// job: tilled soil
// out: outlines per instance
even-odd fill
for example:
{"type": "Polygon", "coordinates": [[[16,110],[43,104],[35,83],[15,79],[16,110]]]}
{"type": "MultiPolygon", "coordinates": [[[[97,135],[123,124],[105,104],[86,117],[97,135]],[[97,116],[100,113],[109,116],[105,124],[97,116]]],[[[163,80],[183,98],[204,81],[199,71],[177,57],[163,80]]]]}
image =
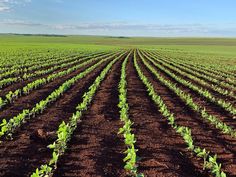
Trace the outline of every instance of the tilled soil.
{"type": "MultiPolygon", "coordinates": [[[[200,94],[195,91],[194,91],[180,83],[176,82],[175,80],[165,73],[163,72],[153,65],[153,66],[159,73],[162,76],[167,79],[171,81],[176,84],[179,88],[187,93],[189,93],[192,97],[194,101],[195,102],[204,107],[205,107],[206,111],[211,114],[216,116],[218,118],[224,122],[228,125],[233,127],[236,128],[236,121],[233,121],[233,116],[225,110],[218,105],[215,105],[217,104],[211,102],[204,97],[200,95],[200,94]]],[[[151,62],[148,63],[152,64],[151,62]]]]}
{"type": "Polygon", "coordinates": [[[141,158],[138,169],[147,176],[172,177],[176,176],[180,177],[184,177],[205,176],[197,166],[193,163],[194,159],[186,151],[186,146],[182,139],[168,124],[164,117],[159,113],[158,109],[151,100],[150,100],[145,87],[141,80],[140,81],[133,65],[133,61],[129,61],[127,69],[128,93],[128,103],[130,107],[130,118],[134,123],[133,127],[133,131],[135,135],[137,140],[136,145],[138,150],[138,154],[141,158]]]}
{"type": "MultiPolygon", "coordinates": [[[[84,114],[76,129],[65,153],[59,160],[58,167],[54,174],[54,177],[75,177],[79,176],[86,177],[96,176],[107,177],[126,177],[128,175],[124,168],[125,163],[123,162],[125,147],[123,135],[118,135],[119,128],[124,125],[120,120],[120,115],[118,106],[119,100],[118,86],[120,81],[121,67],[124,57],[114,64],[97,91],[89,108],[84,114]]],[[[138,150],[138,171],[144,174],[148,177],[211,177],[210,173],[202,169],[203,165],[203,160],[195,157],[192,153],[187,150],[187,147],[181,136],[175,132],[158,110],[158,108],[149,96],[146,87],[139,78],[134,66],[133,55],[131,55],[126,69],[127,75],[127,96],[129,107],[129,113],[130,119],[135,123],[131,126],[137,140],[135,145],[138,150]]],[[[62,121],[67,122],[72,115],[76,110],[76,106],[82,101],[82,97],[108,62],[106,61],[85,77],[81,79],[61,97],[55,102],[50,105],[43,113],[28,121],[17,130],[13,135],[13,140],[8,140],[4,139],[0,146],[0,176],[7,177],[24,177],[28,176],[43,164],[48,163],[51,157],[52,151],[46,146],[54,141],[56,137],[46,139],[37,137],[35,131],[40,130],[47,132],[55,132],[62,121]]],[[[141,61],[139,57],[137,57],[140,66],[143,72],[154,86],[155,90],[162,98],[170,110],[174,115],[178,124],[191,128],[194,144],[218,154],[218,161],[222,164],[222,168],[229,177],[236,177],[236,140],[222,133],[207,122],[202,119],[198,113],[191,111],[177,95],[162,84],[154,77],[141,61]]],[[[27,96],[23,96],[0,112],[0,120],[3,118],[9,118],[20,113],[23,109],[32,108],[36,103],[45,98],[56,88],[64,82],[83,71],[87,68],[95,63],[94,62],[68,75],[53,81],[35,90],[27,96]]],[[[235,125],[227,114],[218,107],[210,103],[196,93],[180,84],[177,84],[181,89],[191,94],[196,102],[206,107],[207,111],[212,114],[217,116],[230,125],[235,125]]],[[[157,69],[160,74],[167,79],[174,81],[163,72],[157,69]]]]}
{"type": "Polygon", "coordinates": [[[82,122],[78,126],[70,143],[68,150],[60,161],[59,164],[58,169],[55,174],[55,177],[90,176],[102,176],[113,177],[111,176],[121,177],[126,175],[124,170],[123,155],[125,148],[122,137],[117,135],[119,129],[122,125],[119,118],[119,110],[117,106],[119,102],[118,97],[118,85],[119,83],[122,60],[119,60],[113,67],[106,78],[102,83],[94,98],[94,99],[89,109],[82,118],[82,122]]]}
{"type": "Polygon", "coordinates": [[[8,119],[13,117],[23,111],[23,109],[30,109],[34,107],[36,105],[34,104],[46,98],[47,98],[48,95],[56,89],[67,80],[68,80],[73,77],[86,70],[86,68],[88,68],[98,62],[96,61],[97,62],[93,62],[71,73],[59,78],[57,78],[51,82],[46,84],[31,92],[30,94],[23,96],[16,100],[11,104],[5,107],[3,111],[0,112],[0,120],[4,118],[8,120],[8,119]]]}
{"type": "Polygon", "coordinates": [[[205,148],[213,153],[218,155],[219,162],[223,164],[222,169],[230,176],[236,176],[236,140],[228,136],[223,134],[220,132],[207,122],[202,119],[201,116],[196,113],[186,106],[182,100],[173,92],[166,87],[158,81],[153,74],[151,74],[141,61],[139,63],[144,73],[149,79],[153,85],[156,91],[162,98],[172,113],[174,113],[176,121],[179,125],[190,127],[192,131],[192,135],[194,139],[195,145],[205,148]]]}
{"type": "Polygon", "coordinates": [[[36,130],[41,129],[47,132],[56,131],[60,123],[69,119],[75,111],[76,106],[82,101],[82,97],[84,93],[92,83],[108,62],[103,62],[105,63],[101,65],[91,73],[81,80],[64,94],[58,101],[48,107],[47,111],[46,111],[41,115],[31,120],[23,126],[18,131],[14,136],[14,140],[4,140],[4,143],[0,144],[0,176],[9,177],[17,177],[28,176],[37,168],[42,164],[44,164],[50,160],[52,152],[47,148],[48,143],[49,145],[53,141],[46,141],[35,138],[33,138],[36,130]]]}

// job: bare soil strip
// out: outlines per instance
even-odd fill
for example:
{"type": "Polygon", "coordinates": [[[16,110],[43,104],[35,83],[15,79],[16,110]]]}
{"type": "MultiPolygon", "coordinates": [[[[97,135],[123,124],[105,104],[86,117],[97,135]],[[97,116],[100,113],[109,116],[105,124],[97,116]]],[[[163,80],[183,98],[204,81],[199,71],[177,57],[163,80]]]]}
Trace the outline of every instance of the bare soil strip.
{"type": "Polygon", "coordinates": [[[85,177],[88,176],[117,177],[117,176],[121,177],[126,175],[123,167],[124,165],[123,161],[122,161],[125,148],[122,137],[119,137],[117,134],[122,124],[119,117],[119,110],[117,106],[119,101],[118,96],[118,87],[120,76],[121,65],[124,60],[119,60],[112,68],[105,80],[104,80],[95,96],[90,108],[86,114],[82,117],[82,121],[78,127],[72,139],[68,150],[59,163],[58,169],[56,172],[55,177],[70,177],[81,176],[85,177]]]}

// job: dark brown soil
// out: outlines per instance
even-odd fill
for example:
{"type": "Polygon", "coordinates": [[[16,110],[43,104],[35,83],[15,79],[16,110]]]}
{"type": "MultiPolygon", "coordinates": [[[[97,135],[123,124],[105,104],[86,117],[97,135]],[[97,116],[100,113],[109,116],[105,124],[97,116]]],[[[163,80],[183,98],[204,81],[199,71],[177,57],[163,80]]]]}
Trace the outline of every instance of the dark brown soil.
{"type": "Polygon", "coordinates": [[[72,116],[78,103],[82,101],[82,97],[85,92],[108,62],[101,65],[91,73],[81,80],[69,90],[56,102],[48,107],[48,108],[42,115],[35,118],[31,120],[27,123],[21,127],[21,128],[14,136],[14,141],[9,141],[4,140],[4,143],[0,144],[0,176],[9,177],[17,177],[28,176],[38,167],[42,164],[47,163],[51,157],[51,153],[47,146],[49,144],[53,142],[45,142],[36,140],[31,138],[35,131],[36,130],[41,129],[45,131],[45,132],[56,131],[59,125],[63,120],[65,121],[72,116]]]}
{"type": "MultiPolygon", "coordinates": [[[[119,128],[123,126],[120,117],[118,105],[119,101],[118,85],[120,80],[121,68],[124,57],[115,63],[96,93],[92,102],[87,111],[83,114],[82,119],[74,133],[72,138],[68,145],[66,152],[59,160],[58,168],[55,172],[54,177],[100,176],[105,177],[124,177],[128,176],[124,169],[124,164],[123,159],[126,148],[123,136],[118,134],[119,128]]],[[[186,145],[181,136],[174,131],[172,127],[168,125],[168,121],[159,113],[158,108],[148,95],[145,86],[139,78],[134,66],[133,59],[131,55],[127,68],[127,92],[130,119],[134,122],[132,129],[137,141],[135,145],[138,150],[137,154],[140,158],[138,162],[138,168],[139,172],[143,173],[148,177],[212,177],[209,172],[202,170],[203,160],[195,157],[192,153],[187,150],[186,145]]],[[[82,96],[88,89],[98,75],[108,63],[108,60],[98,67],[84,78],[79,81],[61,97],[55,102],[50,105],[43,113],[28,121],[17,130],[13,135],[13,140],[8,140],[4,139],[0,146],[0,177],[24,177],[29,176],[41,165],[49,162],[52,152],[46,146],[55,140],[55,132],[62,121],[67,122],[75,111],[77,106],[82,100],[82,96]]],[[[190,110],[178,96],[158,81],[144,65],[138,56],[138,63],[144,73],[153,85],[156,91],[162,98],[170,110],[174,114],[178,124],[191,128],[195,145],[199,146],[217,154],[223,169],[229,177],[236,177],[236,140],[222,133],[207,122],[201,118],[199,114],[190,110]]],[[[8,119],[18,114],[24,109],[31,109],[36,103],[45,98],[55,89],[64,82],[81,72],[94,63],[92,63],[66,76],[57,79],[35,90],[27,96],[23,96],[10,105],[4,108],[0,113],[0,121],[3,117],[8,119]]],[[[209,113],[215,115],[228,124],[236,127],[236,123],[229,116],[218,107],[210,103],[196,93],[180,84],[177,84],[180,88],[193,96],[194,101],[205,107],[209,113]]],[[[160,74],[167,79],[174,81],[170,77],[163,72],[157,69],[160,74]]]]}
{"type": "Polygon", "coordinates": [[[129,112],[131,120],[134,122],[133,131],[136,137],[137,141],[136,143],[138,151],[138,154],[141,158],[138,169],[147,176],[172,177],[176,176],[182,177],[207,176],[202,173],[200,168],[194,162],[195,159],[191,158],[191,156],[186,150],[186,146],[182,139],[168,124],[164,117],[159,113],[158,109],[150,99],[147,93],[146,89],[141,80],[140,81],[133,65],[133,61],[129,61],[127,70],[128,92],[128,101],[130,108],[130,112],[129,112]]]}
{"type": "MultiPolygon", "coordinates": [[[[165,78],[171,81],[177,85],[182,90],[191,95],[192,95],[193,100],[200,105],[206,108],[206,111],[211,114],[216,116],[218,118],[224,122],[228,125],[233,127],[236,128],[236,121],[233,121],[233,116],[222,108],[214,103],[211,102],[204,97],[202,96],[197,92],[192,90],[180,83],[175,81],[175,80],[165,73],[163,72],[153,65],[154,69],[155,67],[158,72],[159,70],[159,74],[160,74],[165,78]]],[[[150,64],[152,63],[150,62],[149,62],[150,64]]]]}
{"type": "Polygon", "coordinates": [[[12,118],[24,110],[22,109],[30,109],[34,107],[36,105],[35,104],[44,99],[53,91],[57,88],[67,80],[77,75],[82,72],[87,68],[91,66],[97,62],[93,62],[89,64],[69,74],[62,77],[56,79],[51,82],[44,85],[35,90],[28,95],[23,96],[16,100],[12,104],[5,107],[3,111],[0,112],[0,120],[4,118],[7,119],[12,118]]]}
{"type": "Polygon", "coordinates": [[[194,112],[184,104],[184,103],[177,95],[162,84],[149,72],[141,62],[139,62],[140,66],[141,66],[144,73],[149,79],[154,86],[156,91],[162,98],[172,113],[174,113],[176,120],[179,125],[187,126],[187,127],[191,128],[195,144],[212,152],[218,154],[219,162],[223,163],[222,166],[224,171],[227,172],[228,176],[232,176],[232,177],[236,175],[236,140],[228,136],[224,135],[206,122],[201,118],[201,116],[194,112]]]}
{"type": "Polygon", "coordinates": [[[95,96],[90,108],[89,109],[82,118],[82,121],[79,125],[76,131],[75,131],[68,150],[60,161],[58,169],[55,174],[55,177],[61,177],[84,176],[82,177],[91,176],[102,176],[113,177],[111,176],[120,177],[125,176],[123,158],[123,153],[125,150],[123,139],[117,135],[120,127],[122,126],[119,117],[119,110],[117,106],[118,102],[118,87],[120,76],[121,64],[123,60],[119,60],[113,67],[107,78],[104,80],[95,96]]]}

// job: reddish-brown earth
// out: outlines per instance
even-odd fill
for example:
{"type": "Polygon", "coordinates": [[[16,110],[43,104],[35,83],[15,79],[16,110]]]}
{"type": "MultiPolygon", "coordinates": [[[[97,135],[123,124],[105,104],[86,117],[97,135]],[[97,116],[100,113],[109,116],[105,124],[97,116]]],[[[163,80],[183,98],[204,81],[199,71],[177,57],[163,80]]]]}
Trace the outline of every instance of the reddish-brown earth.
{"type": "Polygon", "coordinates": [[[101,85],[87,113],[83,116],[82,121],[79,125],[70,144],[69,149],[60,162],[55,177],[86,176],[105,176],[109,177],[116,176],[125,176],[125,172],[123,168],[124,163],[122,161],[125,148],[122,137],[118,136],[117,133],[122,125],[119,118],[119,110],[117,106],[119,102],[118,97],[118,88],[122,59],[116,63],[108,74],[108,76],[101,85]]]}
{"type": "MultiPolygon", "coordinates": [[[[175,115],[177,123],[180,125],[187,126],[191,128],[195,144],[201,147],[205,148],[218,155],[219,162],[223,162],[223,169],[227,172],[228,176],[236,176],[236,140],[222,133],[211,125],[202,119],[201,116],[194,112],[184,104],[182,100],[173,92],[159,82],[157,80],[154,75],[150,73],[140,61],[139,63],[143,72],[149,79],[153,85],[157,93],[161,96],[165,103],[171,111],[175,115]]],[[[159,73],[164,76],[166,75],[160,71],[159,73]]]]}
{"type": "MultiPolygon", "coordinates": [[[[196,91],[194,91],[180,83],[175,81],[175,79],[174,79],[167,74],[162,71],[153,65],[156,70],[160,72],[158,73],[165,78],[171,81],[177,85],[181,90],[185,91],[185,92],[190,94],[195,102],[204,107],[205,107],[206,111],[215,116],[223,121],[228,125],[233,127],[236,128],[236,121],[231,121],[233,120],[233,116],[225,110],[218,105],[214,103],[211,102],[201,95],[196,91]]],[[[177,73],[173,72],[174,74],[178,75],[177,73]]]]}
{"type": "MultiPolygon", "coordinates": [[[[128,176],[124,168],[125,163],[123,161],[125,148],[123,135],[118,135],[119,128],[124,125],[120,120],[119,107],[118,109],[119,97],[118,86],[120,81],[121,67],[124,56],[114,64],[97,91],[89,108],[83,115],[68,145],[68,148],[63,156],[59,158],[58,167],[54,174],[55,177],[99,176],[114,177],[123,177],[128,176]]],[[[127,99],[129,106],[129,117],[133,121],[132,130],[137,140],[135,145],[138,150],[137,154],[140,158],[138,161],[138,171],[149,177],[211,177],[210,173],[202,168],[203,160],[195,157],[186,147],[187,147],[181,136],[175,132],[158,110],[158,108],[149,96],[146,87],[139,78],[134,66],[133,55],[131,55],[128,62],[126,70],[127,74],[127,99]]],[[[55,132],[62,121],[68,122],[68,120],[76,110],[76,106],[82,101],[82,97],[92,83],[109,61],[106,61],[85,77],[81,79],[56,101],[48,106],[45,111],[41,114],[23,124],[13,135],[13,140],[1,139],[0,148],[0,177],[25,177],[29,176],[41,165],[49,162],[52,152],[46,146],[54,141],[55,137],[48,139],[45,138],[41,139],[34,134],[38,131],[49,132],[55,132]]],[[[227,176],[232,177],[236,176],[236,140],[222,133],[206,121],[202,119],[200,115],[189,108],[184,103],[176,94],[161,83],[155,77],[145,66],[139,57],[137,57],[138,64],[145,75],[153,85],[157,94],[159,94],[169,109],[174,115],[178,124],[191,128],[193,139],[195,144],[212,152],[217,154],[219,162],[222,163],[222,168],[227,174],[227,176]]],[[[13,103],[3,109],[0,113],[0,120],[4,118],[8,119],[18,114],[24,109],[31,109],[36,103],[45,98],[62,83],[83,71],[88,67],[94,64],[94,62],[72,73],[57,79],[33,91],[28,95],[21,97],[13,103]]],[[[183,90],[192,95],[193,99],[199,104],[205,107],[208,112],[218,117],[229,125],[236,127],[235,121],[231,120],[229,115],[217,106],[213,104],[201,97],[195,92],[181,84],[176,84],[183,90]]],[[[2,90],[1,94],[14,89],[19,88],[30,81],[25,81],[11,85],[2,90]]],[[[174,80],[162,71],[155,68],[164,78],[176,83],[174,80]]],[[[66,67],[55,71],[57,72],[67,68],[66,67]]],[[[47,76],[43,75],[38,78],[47,76]]]]}
{"type": "Polygon", "coordinates": [[[14,139],[13,141],[9,140],[4,140],[4,143],[0,144],[0,175],[12,177],[13,176],[17,177],[28,176],[38,167],[42,164],[47,162],[51,157],[51,152],[48,150],[47,145],[53,142],[43,142],[35,140],[30,138],[34,133],[34,131],[38,129],[42,129],[46,131],[56,131],[60,123],[67,120],[71,117],[74,112],[76,107],[81,100],[84,93],[92,83],[96,77],[98,75],[108,62],[106,62],[89,74],[70,89],[55,103],[51,105],[43,114],[28,122],[19,129],[13,137],[14,139]]]}
{"type": "Polygon", "coordinates": [[[3,111],[0,112],[0,120],[4,118],[7,119],[12,118],[24,110],[22,109],[30,109],[34,107],[35,105],[35,103],[37,103],[41,100],[45,99],[51,92],[57,88],[67,80],[77,75],[83,71],[87,68],[98,62],[93,62],[71,73],[59,78],[57,78],[49,83],[40,87],[29,94],[21,97],[13,102],[13,103],[5,107],[3,111]]]}
{"type": "Polygon", "coordinates": [[[196,161],[186,150],[186,146],[181,137],[168,125],[167,121],[158,111],[158,107],[149,99],[148,94],[144,85],[141,80],[139,80],[137,73],[134,68],[132,60],[128,64],[127,70],[128,92],[128,101],[130,108],[130,117],[134,123],[134,133],[137,139],[137,143],[138,154],[141,158],[139,164],[139,168],[146,176],[175,177],[173,176],[184,177],[205,176],[198,167],[200,164],[194,164],[194,160],[196,161]]]}

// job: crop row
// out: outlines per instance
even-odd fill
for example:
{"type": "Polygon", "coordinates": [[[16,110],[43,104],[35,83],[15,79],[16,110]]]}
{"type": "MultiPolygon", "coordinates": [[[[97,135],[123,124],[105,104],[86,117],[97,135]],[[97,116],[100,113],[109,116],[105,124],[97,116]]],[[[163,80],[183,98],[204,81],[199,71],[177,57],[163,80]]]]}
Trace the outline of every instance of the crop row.
{"type": "MultiPolygon", "coordinates": [[[[57,53],[52,53],[40,56],[37,56],[37,52],[35,55],[36,55],[38,59],[37,60],[33,60],[33,56],[32,55],[30,59],[28,59],[26,63],[24,62],[22,62],[23,58],[20,60],[21,62],[20,64],[15,64],[10,67],[4,67],[2,66],[0,77],[1,79],[8,76],[16,76],[21,73],[24,73],[28,71],[33,71],[38,69],[38,67],[42,68],[43,66],[48,64],[49,63],[53,64],[53,62],[58,62],[61,60],[75,56],[81,55],[85,55],[85,53],[79,52],[73,52],[72,54],[70,53],[65,52],[63,53],[59,52],[57,53]]],[[[14,60],[19,61],[19,56],[14,60]]]]}
{"type": "MultiPolygon", "coordinates": [[[[26,66],[30,63],[35,61],[35,62],[41,59],[46,59],[51,57],[53,53],[54,52],[39,51],[30,52],[26,50],[22,50],[20,51],[18,50],[14,52],[16,53],[11,53],[10,51],[6,50],[0,52],[0,66],[5,69],[3,71],[19,67],[19,65],[26,65],[26,66]],[[21,60],[18,59],[21,58],[21,60]]],[[[62,53],[57,52],[57,54],[55,51],[55,55],[59,56],[62,53]]],[[[2,72],[2,71],[0,72],[1,74],[2,72]]]]}
{"type": "Polygon", "coordinates": [[[95,68],[102,64],[105,61],[110,60],[110,56],[108,58],[100,60],[99,62],[88,68],[84,71],[70,79],[65,82],[51,93],[46,99],[42,100],[35,105],[32,109],[25,109],[20,113],[16,116],[12,118],[8,121],[4,119],[3,119],[1,124],[0,125],[1,129],[0,133],[0,137],[4,136],[3,135],[11,138],[14,131],[29,119],[33,118],[38,114],[42,114],[43,112],[50,103],[54,102],[59,98],[79,80],[83,78],[88,74],[92,72],[95,68]]]}
{"type": "MultiPolygon", "coordinates": [[[[0,88],[4,87],[5,86],[10,85],[13,83],[23,80],[27,80],[34,77],[40,76],[42,75],[51,73],[56,70],[67,66],[72,65],[78,62],[77,58],[80,56],[75,56],[73,57],[66,57],[59,60],[59,62],[51,61],[42,65],[35,65],[33,70],[37,69],[35,70],[38,70],[32,73],[26,73],[30,70],[27,70],[20,78],[19,76],[11,78],[7,78],[0,81],[0,88]],[[39,70],[40,68],[44,68],[49,67],[49,68],[43,70],[39,70]]],[[[94,56],[98,56],[101,54],[98,54],[94,56]]]]}
{"type": "MultiPolygon", "coordinates": [[[[162,54],[161,53],[161,57],[165,57],[166,58],[172,62],[172,61],[174,62],[178,61],[182,65],[188,67],[190,67],[198,71],[208,75],[214,77],[218,79],[224,80],[224,81],[229,83],[235,85],[235,83],[234,81],[236,76],[231,73],[226,73],[221,70],[222,71],[217,70],[216,68],[212,67],[213,63],[212,62],[209,66],[205,66],[201,64],[198,64],[196,63],[197,59],[195,60],[191,60],[191,56],[188,61],[181,58],[181,59],[176,57],[172,57],[162,54]]],[[[158,55],[160,56],[160,54],[158,51],[158,55]]]]}
{"type": "MultiPolygon", "coordinates": [[[[142,73],[141,69],[138,64],[135,52],[134,59],[134,64],[140,78],[146,87],[149,95],[153,101],[157,106],[162,114],[168,121],[171,126],[175,131],[181,135],[187,146],[188,151],[189,150],[195,155],[199,158],[203,159],[204,163],[203,164],[203,169],[205,169],[209,170],[212,174],[213,175],[217,177],[226,177],[226,174],[221,170],[221,166],[222,165],[217,162],[217,155],[211,155],[213,154],[209,151],[200,147],[195,145],[191,134],[191,130],[189,127],[181,126],[176,124],[174,114],[172,114],[160,96],[156,93],[154,88],[146,76],[142,73]]],[[[152,71],[155,72],[155,70],[152,71]]]]}
{"type": "MultiPolygon", "coordinates": [[[[138,51],[140,57],[141,57],[143,63],[158,80],[159,81],[171,90],[182,99],[184,103],[194,111],[195,111],[205,120],[213,125],[218,129],[222,131],[223,133],[228,134],[235,138],[236,138],[236,132],[233,128],[229,126],[225,123],[218,119],[217,117],[210,114],[205,110],[205,108],[193,101],[193,99],[191,95],[182,90],[178,87],[177,88],[176,84],[162,77],[155,69],[155,68],[150,65],[138,51]]],[[[154,61],[153,60],[149,58],[150,59],[146,58],[156,66],[154,61]]]]}
{"type": "MultiPolygon", "coordinates": [[[[187,150],[193,155],[202,161],[203,170],[209,172],[211,176],[220,177],[227,177],[226,173],[222,170],[221,163],[218,162],[217,155],[202,147],[197,145],[192,135],[190,127],[179,125],[176,121],[175,115],[170,110],[160,95],[159,96],[154,87],[148,78],[143,72],[139,64],[140,63],[151,73],[154,79],[162,84],[174,93],[184,102],[186,106],[190,108],[200,116],[202,120],[207,122],[224,133],[229,135],[234,138],[236,137],[236,131],[228,125],[215,116],[210,114],[201,104],[195,102],[192,95],[179,87],[176,83],[179,83],[192,91],[196,92],[211,102],[223,108],[235,117],[236,111],[233,105],[220,98],[215,97],[206,89],[197,85],[203,85],[207,87],[213,86],[199,78],[204,78],[210,82],[217,82],[213,78],[203,75],[196,71],[181,66],[181,61],[174,64],[167,59],[158,59],[158,53],[135,49],[130,52],[124,51],[92,53],[88,56],[83,57],[79,60],[70,59],[66,60],[59,65],[55,65],[48,69],[48,73],[53,73],[46,77],[40,78],[35,80],[23,87],[7,93],[4,98],[0,98],[0,109],[16,100],[22,96],[30,94],[34,90],[55,80],[61,77],[68,75],[73,72],[90,64],[93,66],[88,67],[78,74],[67,80],[59,86],[44,99],[35,104],[32,109],[24,109],[22,112],[8,120],[3,119],[0,125],[0,138],[12,138],[13,133],[26,122],[43,113],[48,107],[48,106],[56,101],[74,85],[91,73],[102,64],[107,63],[103,68],[101,72],[83,95],[82,102],[78,103],[74,113],[67,122],[62,121],[57,129],[57,138],[53,143],[48,145],[48,148],[52,150],[50,159],[44,164],[39,164],[39,167],[32,173],[31,177],[48,177],[53,176],[58,164],[58,162],[68,149],[68,145],[78,125],[82,120],[84,114],[88,109],[104,79],[108,74],[114,64],[119,60],[125,58],[122,63],[121,72],[118,90],[119,92],[119,102],[118,106],[120,115],[120,119],[123,125],[119,130],[118,134],[122,134],[126,148],[123,160],[125,163],[124,168],[130,176],[139,177],[144,177],[144,174],[139,173],[137,151],[135,146],[136,138],[132,130],[133,123],[129,117],[129,107],[127,99],[127,77],[126,73],[127,67],[127,63],[132,59],[139,78],[145,86],[148,95],[155,105],[157,109],[175,132],[181,136],[186,145],[187,150]],[[197,84],[184,80],[185,76],[197,82],[197,84]],[[170,79],[166,79],[158,70],[167,75],[170,79]],[[68,68],[58,72],[53,72],[61,68],[68,68]]],[[[45,74],[42,70],[37,73],[45,74]]]]}
{"type": "Polygon", "coordinates": [[[132,132],[132,128],[131,127],[133,123],[132,122],[129,118],[128,109],[129,111],[129,106],[127,102],[127,89],[126,72],[126,68],[128,60],[131,54],[131,52],[125,59],[123,63],[122,62],[121,75],[119,85],[119,102],[118,106],[120,110],[120,120],[124,123],[123,127],[119,129],[119,134],[123,134],[124,138],[125,145],[127,146],[127,150],[124,152],[126,156],[123,160],[126,163],[124,168],[127,170],[130,175],[138,177],[142,177],[144,175],[138,173],[137,164],[137,153],[136,155],[137,150],[135,147],[135,136],[132,132]]]}
{"type": "Polygon", "coordinates": [[[223,67],[225,66],[221,66],[221,69],[217,68],[218,69],[214,68],[210,67],[212,66],[206,66],[201,64],[197,64],[197,67],[211,72],[218,73],[218,74],[227,78],[235,78],[236,76],[236,74],[230,71],[226,68],[223,67]]]}
{"type": "Polygon", "coordinates": [[[24,49],[18,49],[13,52],[15,53],[10,53],[12,52],[6,50],[3,54],[1,50],[0,51],[0,62],[2,62],[0,65],[3,68],[10,70],[18,68],[28,68],[34,66],[33,63],[43,64],[44,63],[57,58],[60,58],[68,56],[82,55],[86,55],[94,53],[97,53],[102,50],[91,50],[93,51],[87,50],[83,50],[79,48],[72,49],[58,48],[43,48],[39,49],[28,50],[24,49]]]}
{"type": "MultiPolygon", "coordinates": [[[[203,74],[208,76],[212,78],[214,78],[220,81],[221,82],[226,83],[231,85],[236,86],[236,84],[234,80],[235,78],[235,76],[229,77],[229,75],[225,76],[220,74],[222,74],[222,72],[212,70],[208,70],[201,67],[196,66],[195,67],[194,62],[191,64],[189,63],[187,64],[182,61],[180,61],[177,59],[172,59],[172,61],[169,57],[165,56],[164,55],[164,59],[165,57],[166,59],[171,61],[171,62],[179,64],[189,69],[191,69],[200,73],[204,73],[203,74]]],[[[162,59],[163,57],[163,55],[158,54],[162,59]]]]}
{"type": "MultiPolygon", "coordinates": [[[[226,82],[222,81],[219,80],[213,77],[200,73],[199,72],[194,70],[194,67],[188,67],[181,65],[182,64],[175,61],[170,61],[159,56],[155,53],[150,54],[149,52],[149,56],[158,57],[158,61],[170,68],[173,69],[174,66],[175,71],[179,72],[179,70],[183,71],[185,71],[181,73],[185,73],[186,72],[192,74],[191,76],[188,76],[190,78],[201,84],[210,88],[222,94],[223,95],[230,96],[234,98],[236,98],[236,96],[234,93],[235,90],[236,92],[236,88],[232,85],[226,82]],[[205,81],[200,80],[202,77],[205,81]],[[214,83],[216,85],[214,85],[210,83],[214,83]],[[170,67],[171,66],[173,67],[170,67]]],[[[187,76],[186,74],[184,75],[187,76]]]]}
{"type": "Polygon", "coordinates": [[[44,78],[40,78],[28,84],[22,88],[20,88],[12,92],[13,91],[8,92],[5,97],[5,99],[0,97],[0,109],[16,100],[23,95],[27,95],[32,91],[56,79],[64,76],[69,74],[86,65],[105,57],[109,57],[111,58],[116,55],[114,54],[110,57],[111,54],[106,54],[108,55],[98,56],[100,57],[93,56],[82,58],[79,60],[79,64],[75,65],[72,67],[65,70],[61,71],[60,72],[51,74],[44,78]],[[81,62],[81,61],[86,61],[82,63],[81,62]],[[90,59],[91,58],[93,59],[90,59]]]}
{"type": "Polygon", "coordinates": [[[68,145],[67,145],[77,127],[78,122],[80,122],[83,114],[88,108],[93,99],[94,96],[105,77],[113,65],[123,54],[118,57],[112,60],[103,70],[100,74],[95,80],[93,84],[90,86],[88,91],[84,93],[82,102],[78,104],[76,108],[76,112],[73,114],[68,123],[62,122],[59,127],[57,133],[57,140],[53,143],[47,146],[53,150],[51,159],[48,163],[48,164],[43,165],[32,174],[31,177],[39,177],[52,176],[57,167],[57,163],[60,156],[64,154],[66,150],[68,145]]]}
{"type": "Polygon", "coordinates": [[[145,57],[149,59],[153,64],[154,65],[159,69],[165,73],[173,79],[178,83],[182,84],[183,85],[196,92],[200,95],[208,100],[213,103],[219,106],[223,109],[228,112],[232,115],[235,116],[236,114],[236,109],[231,103],[224,100],[225,99],[218,98],[211,94],[207,89],[200,87],[199,86],[188,81],[176,75],[168,69],[165,67],[159,64],[155,61],[156,59],[157,58],[153,57],[155,60],[154,60],[148,56],[145,55],[145,57]]]}
{"type": "MultiPolygon", "coordinates": [[[[37,64],[36,62],[32,68],[27,68],[27,69],[23,67],[18,69],[12,69],[9,71],[5,72],[0,75],[1,80],[0,81],[0,88],[4,87],[5,86],[9,85],[12,83],[17,82],[21,80],[25,80],[35,76],[36,76],[38,72],[40,76],[40,72],[38,70],[45,67],[57,66],[59,63],[59,65],[65,61],[66,61],[68,57],[63,57],[59,59],[59,61],[57,57],[58,62],[53,60],[52,60],[49,62],[44,62],[44,64],[37,64]],[[29,73],[27,72],[32,71],[33,71],[36,70],[35,72],[29,73]],[[8,79],[8,76],[12,76],[14,77],[9,77],[8,79]],[[13,82],[10,82],[11,81],[13,82]]],[[[77,57],[73,58],[69,58],[69,60],[73,60],[72,61],[77,57]]],[[[48,69],[46,69],[45,71],[46,73],[48,69]]]]}

